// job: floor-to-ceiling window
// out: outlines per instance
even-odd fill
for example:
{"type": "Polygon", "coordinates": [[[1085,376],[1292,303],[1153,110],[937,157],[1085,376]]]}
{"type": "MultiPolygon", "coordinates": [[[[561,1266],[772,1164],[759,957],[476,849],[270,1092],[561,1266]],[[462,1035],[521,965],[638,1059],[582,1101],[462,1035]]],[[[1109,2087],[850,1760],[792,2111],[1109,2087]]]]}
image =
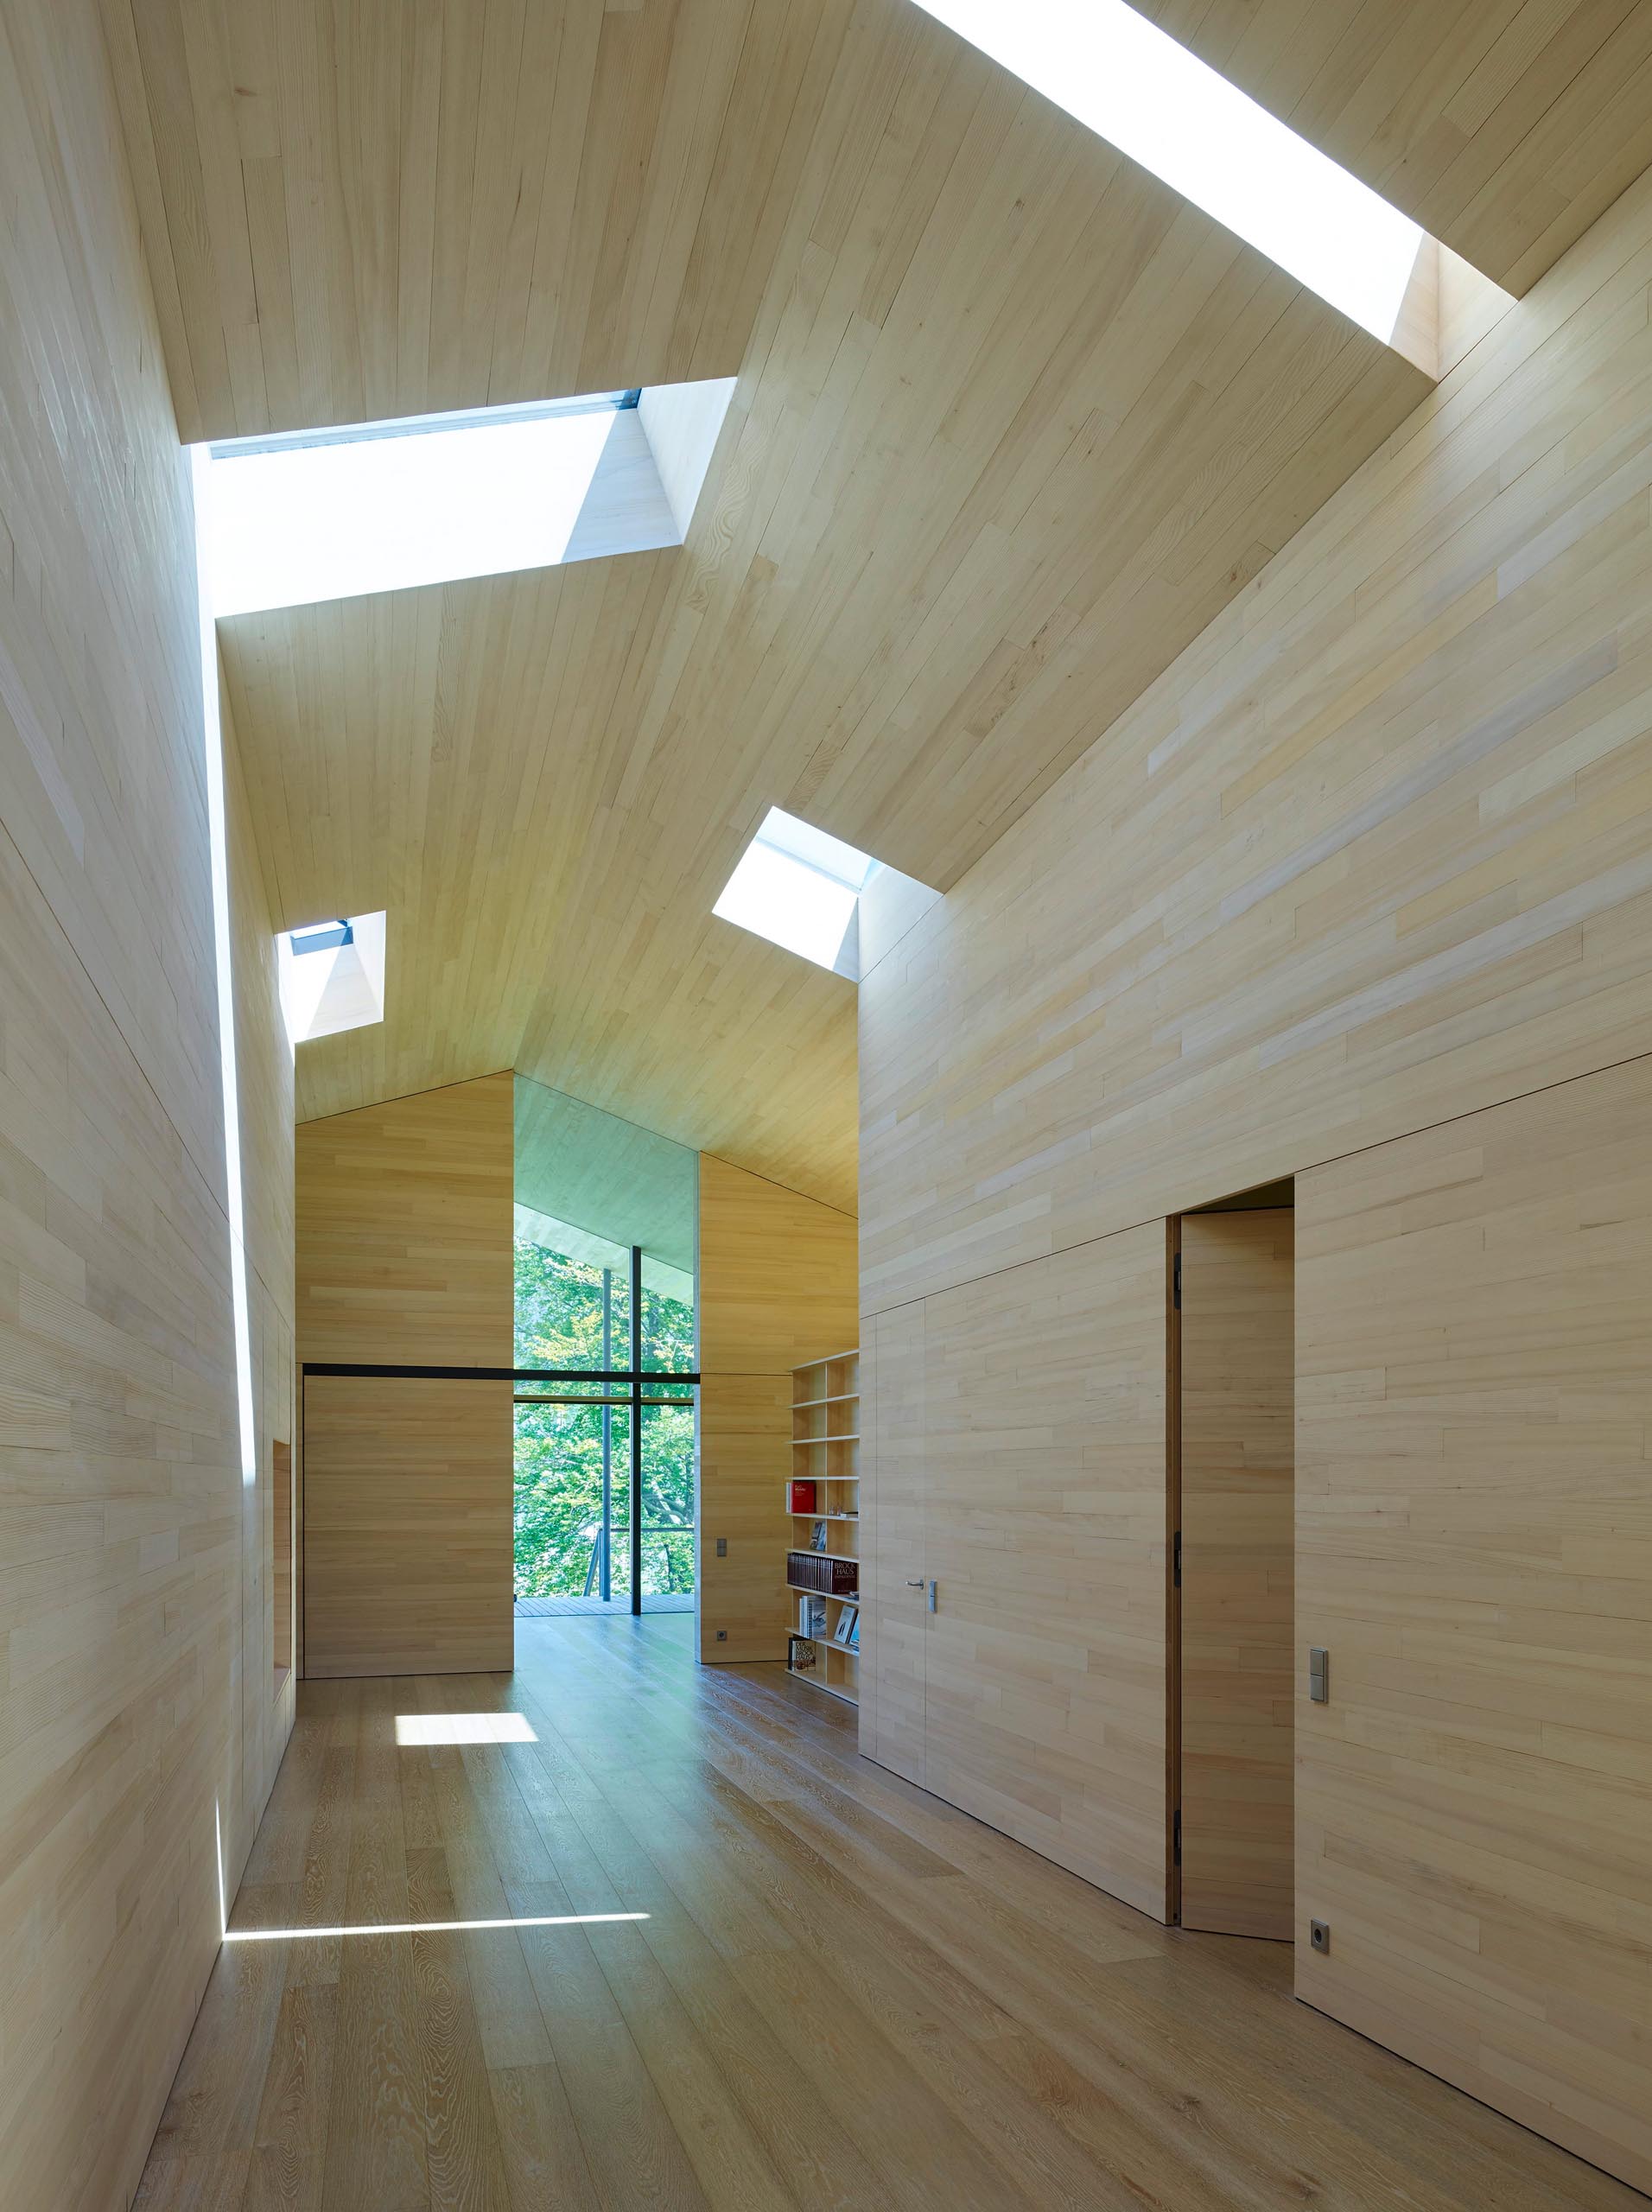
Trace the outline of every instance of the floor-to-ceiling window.
{"type": "Polygon", "coordinates": [[[698,1161],[692,1152],[521,1077],[516,1085],[515,1347],[515,1586],[518,1612],[542,1615],[622,1611],[692,1611],[695,1583],[696,1478],[695,1260],[698,1161]]]}

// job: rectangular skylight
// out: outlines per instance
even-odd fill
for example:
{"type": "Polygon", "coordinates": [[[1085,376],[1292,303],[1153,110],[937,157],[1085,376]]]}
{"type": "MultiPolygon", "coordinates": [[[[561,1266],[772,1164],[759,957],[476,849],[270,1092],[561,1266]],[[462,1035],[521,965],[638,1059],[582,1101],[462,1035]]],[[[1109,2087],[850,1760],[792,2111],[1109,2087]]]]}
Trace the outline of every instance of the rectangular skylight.
{"type": "Polygon", "coordinates": [[[201,558],[209,571],[213,614],[222,617],[665,547],[683,542],[727,410],[734,379],[703,384],[302,432],[212,444],[201,558]]]}
{"type": "Polygon", "coordinates": [[[916,0],[918,5],[1244,239],[1385,344],[1393,344],[1426,236],[1417,226],[1121,0],[916,0]]]}
{"type": "Polygon", "coordinates": [[[331,918],[281,934],[277,938],[278,987],[290,1045],[384,1020],[386,917],[383,911],[351,918],[331,918]]]}
{"type": "Polygon", "coordinates": [[[867,855],[778,808],[771,808],[713,909],[715,914],[853,980],[859,975],[855,925],[860,894],[879,864],[867,855]]]}

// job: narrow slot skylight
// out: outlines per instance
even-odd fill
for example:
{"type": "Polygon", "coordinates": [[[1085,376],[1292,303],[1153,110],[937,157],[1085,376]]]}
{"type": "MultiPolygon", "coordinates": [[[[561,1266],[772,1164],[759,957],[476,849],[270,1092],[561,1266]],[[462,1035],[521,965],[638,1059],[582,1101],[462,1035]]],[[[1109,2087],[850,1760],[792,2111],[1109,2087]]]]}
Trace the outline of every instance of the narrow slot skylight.
{"type": "Polygon", "coordinates": [[[218,618],[677,545],[683,539],[734,385],[727,378],[556,402],[333,428],[212,444],[207,474],[212,610],[218,618]]]}
{"type": "Polygon", "coordinates": [[[1121,0],[916,0],[918,5],[1216,219],[1385,344],[1394,343],[1426,232],[1121,0]]]}
{"type": "Polygon", "coordinates": [[[867,855],[778,808],[772,808],[713,908],[714,913],[826,968],[856,980],[859,971],[855,925],[860,895],[879,864],[867,855]]]}

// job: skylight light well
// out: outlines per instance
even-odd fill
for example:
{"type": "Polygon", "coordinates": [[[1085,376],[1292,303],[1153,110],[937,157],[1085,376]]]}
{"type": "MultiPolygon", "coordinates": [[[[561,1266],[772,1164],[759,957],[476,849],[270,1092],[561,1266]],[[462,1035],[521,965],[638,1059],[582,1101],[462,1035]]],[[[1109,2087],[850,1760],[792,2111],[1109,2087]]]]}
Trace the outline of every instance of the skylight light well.
{"type": "Polygon", "coordinates": [[[683,542],[727,410],[734,380],[731,379],[213,443],[206,472],[213,613],[222,617],[664,547],[683,542]]]}
{"type": "Polygon", "coordinates": [[[777,808],[772,808],[714,907],[714,913],[829,969],[854,978],[858,976],[858,949],[853,938],[859,895],[877,863],[865,855],[777,808]]]}
{"type": "Polygon", "coordinates": [[[861,901],[869,887],[891,887],[894,910],[913,914],[935,901],[939,894],[779,808],[771,808],[712,910],[715,914],[856,982],[862,976],[861,901]]]}
{"type": "Polygon", "coordinates": [[[386,915],[382,912],[350,918],[329,918],[279,935],[276,941],[279,992],[290,1045],[383,1021],[384,1001],[386,915]]]}
{"type": "Polygon", "coordinates": [[[1422,229],[1121,0],[916,0],[921,7],[1209,213],[1387,345],[1395,343],[1412,277],[1428,240],[1422,229]]]}

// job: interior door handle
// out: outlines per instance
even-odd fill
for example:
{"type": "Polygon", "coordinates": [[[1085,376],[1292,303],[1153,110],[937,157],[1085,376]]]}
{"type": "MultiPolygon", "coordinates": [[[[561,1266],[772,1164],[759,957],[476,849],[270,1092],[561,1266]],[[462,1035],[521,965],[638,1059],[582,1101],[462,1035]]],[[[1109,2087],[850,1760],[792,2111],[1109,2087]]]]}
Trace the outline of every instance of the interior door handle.
{"type": "Polygon", "coordinates": [[[922,1589],[924,1586],[923,1580],[919,1579],[908,1579],[905,1586],[922,1589]]]}

